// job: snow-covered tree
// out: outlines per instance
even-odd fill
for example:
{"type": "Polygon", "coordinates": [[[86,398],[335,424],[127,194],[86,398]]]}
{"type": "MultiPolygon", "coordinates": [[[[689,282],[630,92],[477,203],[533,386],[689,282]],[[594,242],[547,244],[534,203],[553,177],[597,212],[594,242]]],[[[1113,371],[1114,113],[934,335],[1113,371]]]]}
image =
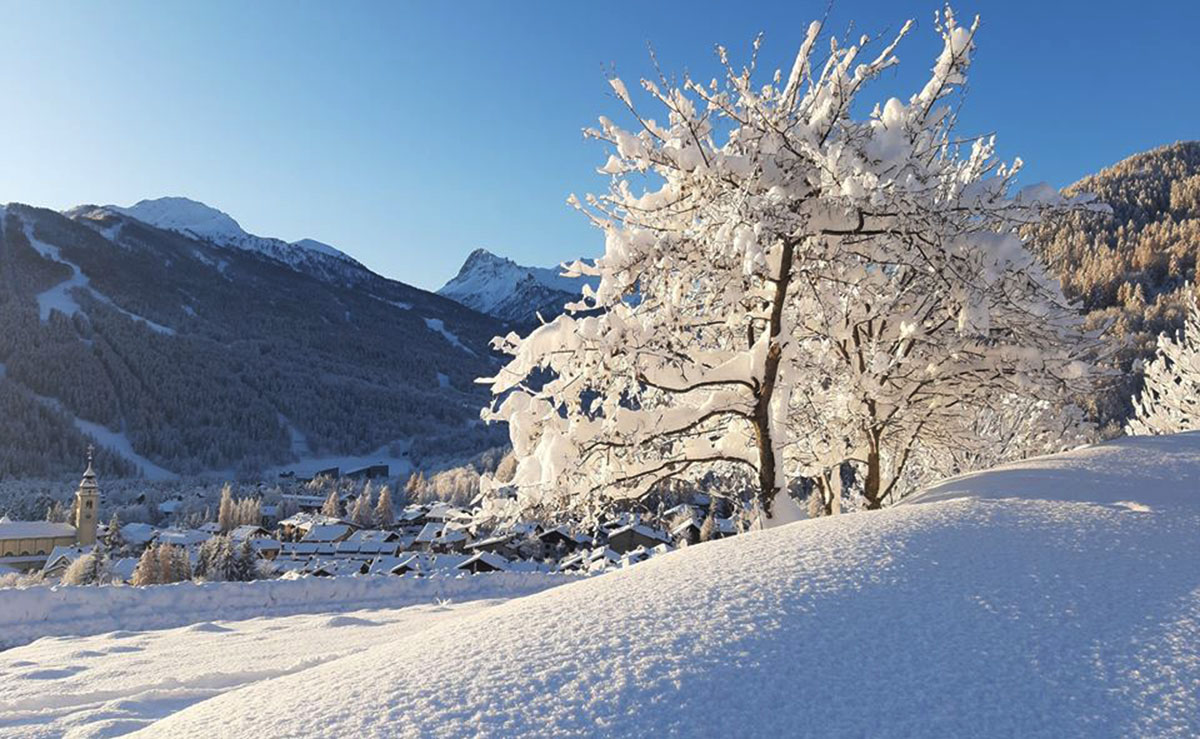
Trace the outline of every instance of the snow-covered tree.
{"type": "Polygon", "coordinates": [[[172,583],[190,580],[192,575],[190,563],[185,548],[167,544],[161,544],[156,547],[159,571],[159,583],[172,583]]]}
{"type": "Polygon", "coordinates": [[[212,581],[220,581],[229,580],[234,568],[235,550],[229,537],[221,535],[212,537],[204,542],[199,549],[194,573],[197,577],[212,581]]]}
{"type": "Polygon", "coordinates": [[[60,581],[68,585],[96,585],[109,583],[112,579],[109,559],[106,550],[100,545],[96,545],[91,551],[82,555],[69,565],[60,581]]]}
{"type": "Polygon", "coordinates": [[[121,531],[121,522],[118,514],[114,511],[107,525],[104,540],[106,548],[114,556],[123,556],[128,549],[128,545],[121,531]]]}
{"type": "Polygon", "coordinates": [[[1200,307],[1194,294],[1187,296],[1187,314],[1182,332],[1174,337],[1163,334],[1159,336],[1155,358],[1145,365],[1144,376],[1145,386],[1140,396],[1133,399],[1135,415],[1127,424],[1126,431],[1129,435],[1151,435],[1168,434],[1200,429],[1200,307]]]}
{"type": "Polygon", "coordinates": [[[237,523],[231,485],[227,483],[222,487],[218,510],[218,517],[217,521],[220,531],[224,533],[229,531],[236,527],[237,523]]]}
{"type": "Polygon", "coordinates": [[[146,548],[142,553],[131,579],[131,585],[142,586],[161,583],[163,580],[158,547],[151,546],[146,548]]]}
{"type": "Polygon", "coordinates": [[[814,65],[821,24],[811,24],[790,72],[763,86],[755,81],[755,64],[737,71],[719,50],[726,72],[724,83],[641,81],[645,92],[664,109],[660,118],[642,112],[621,80],[610,83],[637,127],[628,131],[605,117],[589,135],[613,146],[603,171],[613,178],[608,194],[571,200],[605,235],[605,254],[592,265],[574,263],[569,271],[599,276],[599,284],[564,314],[522,338],[512,333],[494,343],[513,358],[490,382],[498,402],[483,417],[507,422],[518,465],[511,483],[525,512],[570,510],[592,519],[612,500],[644,497],[666,479],[696,477],[713,468],[739,468],[754,482],[757,508],[775,522],[802,516],[783,491],[790,477],[826,478],[846,461],[860,466],[868,508],[893,498],[913,451],[936,442],[971,408],[1013,391],[1037,398],[1057,395],[1087,379],[1086,351],[1077,315],[1017,233],[1050,211],[1076,207],[1045,186],[1009,194],[1018,166],[997,162],[991,138],[960,139],[948,97],[964,85],[977,25],[962,27],[948,10],[936,25],[943,44],[929,79],[906,102],[892,97],[864,119],[852,117],[865,84],[898,61],[894,53],[911,22],[873,57],[860,61],[871,41],[843,47],[831,39],[828,58],[814,65]]]}
{"type": "Polygon", "coordinates": [[[321,513],[327,516],[338,518],[342,515],[341,510],[341,505],[339,491],[335,488],[331,489],[322,506],[321,513]]]}
{"type": "Polygon", "coordinates": [[[247,582],[255,580],[257,576],[257,568],[258,556],[247,538],[236,548],[225,579],[238,582],[247,582]]]}
{"type": "Polygon", "coordinates": [[[388,528],[394,525],[395,519],[390,486],[384,485],[379,492],[378,499],[374,511],[374,517],[375,525],[381,528],[388,528]]]}
{"type": "Polygon", "coordinates": [[[373,524],[373,511],[372,498],[373,494],[371,484],[368,480],[364,485],[362,490],[356,499],[352,510],[350,516],[351,523],[361,528],[370,528],[373,524]]]}

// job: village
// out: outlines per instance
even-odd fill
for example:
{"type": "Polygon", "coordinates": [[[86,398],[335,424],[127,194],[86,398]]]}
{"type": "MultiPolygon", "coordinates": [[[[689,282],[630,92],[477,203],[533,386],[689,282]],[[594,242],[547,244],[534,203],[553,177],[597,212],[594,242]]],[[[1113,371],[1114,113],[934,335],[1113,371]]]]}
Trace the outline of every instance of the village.
{"type": "Polygon", "coordinates": [[[214,519],[196,524],[194,516],[183,517],[178,499],[157,503],[162,525],[139,522],[121,523],[115,516],[103,523],[102,494],[90,460],[76,492],[69,523],[0,519],[0,574],[19,584],[75,585],[112,584],[149,585],[191,580],[262,580],[276,578],[355,576],[456,576],[497,572],[528,572],[587,574],[628,567],[660,554],[708,540],[730,536],[743,528],[735,516],[718,516],[723,503],[700,493],[660,511],[618,513],[585,531],[581,526],[549,525],[533,522],[499,523],[476,506],[459,507],[442,501],[409,504],[393,512],[390,491],[385,484],[375,495],[370,474],[360,486],[354,477],[339,481],[325,497],[295,492],[281,494],[276,503],[264,504],[260,499],[234,499],[226,487],[214,519]]]}

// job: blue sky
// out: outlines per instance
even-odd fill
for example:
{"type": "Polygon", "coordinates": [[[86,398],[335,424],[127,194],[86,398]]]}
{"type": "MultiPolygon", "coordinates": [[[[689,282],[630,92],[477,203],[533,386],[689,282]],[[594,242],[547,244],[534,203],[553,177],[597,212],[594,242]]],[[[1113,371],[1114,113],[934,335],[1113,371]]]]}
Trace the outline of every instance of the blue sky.
{"type": "MultiPolygon", "coordinates": [[[[563,203],[568,193],[603,190],[603,150],[579,134],[599,114],[620,115],[604,77],[611,68],[631,83],[651,71],[645,46],[652,41],[664,69],[708,79],[715,71],[713,44],[725,44],[742,60],[755,33],[766,32],[762,61],[786,68],[809,20],[825,13],[825,2],[734,3],[280,2],[0,2],[0,71],[4,89],[0,129],[0,199],[60,208],[86,202],[127,205],[147,196],[185,195],[224,209],[251,232],[293,240],[308,236],[333,244],[387,276],[432,289],[450,278],[471,249],[482,246],[523,263],[546,264],[601,251],[601,237],[563,203]]],[[[1025,180],[1063,185],[1135,152],[1177,140],[1200,138],[1199,60],[1193,33],[1200,24],[1200,2],[1149,2],[1137,4],[1044,1],[959,3],[959,16],[984,16],[962,127],[964,132],[996,131],[1002,155],[1026,160],[1025,180]]],[[[911,93],[932,62],[938,44],[930,21],[937,2],[837,2],[828,27],[843,32],[853,18],[854,35],[895,30],[910,16],[919,26],[898,51],[902,63],[872,90],[879,99],[911,93]]]]}

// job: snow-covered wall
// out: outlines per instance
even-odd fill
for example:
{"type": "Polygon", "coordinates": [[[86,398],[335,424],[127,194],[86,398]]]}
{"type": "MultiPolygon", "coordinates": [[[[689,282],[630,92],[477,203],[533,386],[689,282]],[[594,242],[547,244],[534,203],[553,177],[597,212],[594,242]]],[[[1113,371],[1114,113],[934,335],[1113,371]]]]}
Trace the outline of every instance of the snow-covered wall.
{"type": "Polygon", "coordinates": [[[405,606],[447,599],[458,601],[522,596],[575,580],[573,576],[542,573],[492,573],[471,576],[422,578],[387,576],[308,578],[241,583],[227,582],[197,583],[191,582],[145,587],[119,586],[65,586],[0,589],[0,650],[22,645],[43,637],[89,635],[120,630],[141,630],[173,628],[203,621],[247,619],[256,617],[405,606]]]}

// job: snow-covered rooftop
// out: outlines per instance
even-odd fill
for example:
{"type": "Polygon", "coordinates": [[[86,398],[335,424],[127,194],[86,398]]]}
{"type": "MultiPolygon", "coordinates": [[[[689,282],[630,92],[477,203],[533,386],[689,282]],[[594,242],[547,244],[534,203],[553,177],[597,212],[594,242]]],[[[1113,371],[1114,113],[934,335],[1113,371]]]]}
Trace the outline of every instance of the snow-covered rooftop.
{"type": "Polygon", "coordinates": [[[74,537],[76,533],[75,527],[65,523],[53,523],[42,521],[12,521],[5,519],[0,521],[0,540],[19,539],[74,537]]]}

